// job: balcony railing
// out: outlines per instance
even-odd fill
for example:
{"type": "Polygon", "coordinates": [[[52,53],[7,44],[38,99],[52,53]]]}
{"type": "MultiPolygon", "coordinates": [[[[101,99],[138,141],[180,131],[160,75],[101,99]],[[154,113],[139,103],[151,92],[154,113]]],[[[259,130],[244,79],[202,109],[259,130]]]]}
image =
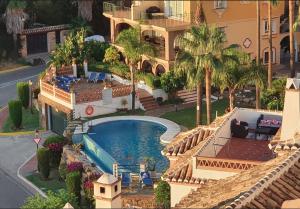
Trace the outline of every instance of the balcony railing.
{"type": "Polygon", "coordinates": [[[114,17],[120,18],[124,18],[131,19],[131,8],[122,6],[123,5],[118,5],[114,3],[108,2],[103,2],[103,13],[105,13],[114,17]]]}

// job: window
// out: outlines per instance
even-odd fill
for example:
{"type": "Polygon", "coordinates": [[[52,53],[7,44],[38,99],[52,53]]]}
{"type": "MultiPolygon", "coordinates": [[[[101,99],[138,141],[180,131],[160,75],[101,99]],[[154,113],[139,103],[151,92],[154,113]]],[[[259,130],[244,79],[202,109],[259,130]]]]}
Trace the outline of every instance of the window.
{"type": "Polygon", "coordinates": [[[165,6],[165,15],[168,17],[179,19],[183,19],[183,15],[184,1],[182,0],[169,0],[171,1],[166,1],[164,2],[165,6]]]}
{"type": "Polygon", "coordinates": [[[240,3],[243,4],[249,4],[251,2],[248,0],[240,0],[240,3]]]}
{"type": "Polygon", "coordinates": [[[105,193],[105,187],[100,187],[100,193],[103,194],[105,193]]]}
{"type": "Polygon", "coordinates": [[[227,7],[227,0],[215,0],[214,3],[214,8],[217,9],[223,9],[227,7]]]}
{"type": "Polygon", "coordinates": [[[118,190],[118,185],[115,185],[114,189],[116,193],[118,190]]]}
{"type": "MultiPolygon", "coordinates": [[[[264,64],[268,64],[269,62],[269,51],[267,48],[264,52],[264,60],[263,58],[264,64]]],[[[275,63],[276,59],[276,55],[275,50],[273,47],[272,54],[273,52],[272,59],[272,63],[275,63]]]]}
{"type": "MultiPolygon", "coordinates": [[[[264,20],[263,26],[264,28],[264,33],[268,33],[269,31],[269,27],[268,20],[264,20]]],[[[276,32],[276,24],[275,20],[273,20],[271,21],[272,27],[272,34],[275,34],[276,32]]]]}

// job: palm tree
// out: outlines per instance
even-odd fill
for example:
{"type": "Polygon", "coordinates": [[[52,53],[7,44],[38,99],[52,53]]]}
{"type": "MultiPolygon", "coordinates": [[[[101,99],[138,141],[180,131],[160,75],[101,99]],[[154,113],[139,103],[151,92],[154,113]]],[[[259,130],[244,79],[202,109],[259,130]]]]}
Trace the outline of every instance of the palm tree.
{"type": "MultiPolygon", "coordinates": [[[[261,31],[260,26],[261,28],[260,5],[260,0],[257,0],[256,4],[257,8],[257,61],[256,59],[257,65],[261,65],[261,41],[260,36],[261,38],[261,31]]],[[[256,84],[256,98],[260,98],[260,90],[256,84]]],[[[260,99],[257,99],[256,102],[256,109],[260,109],[260,99]]]]}
{"type": "MultiPolygon", "coordinates": [[[[201,66],[199,62],[198,56],[193,55],[187,51],[181,50],[177,53],[175,63],[175,67],[174,69],[176,74],[181,75],[179,76],[184,75],[186,78],[186,84],[189,89],[194,89],[196,86],[197,92],[197,98],[196,117],[196,126],[203,124],[201,119],[202,113],[202,106],[203,90],[204,70],[201,66]]],[[[180,42],[179,43],[179,47],[185,44],[180,42]]],[[[195,46],[197,46],[197,43],[195,43],[195,46]]],[[[194,40],[189,40],[192,41],[194,40]]]]}
{"type": "Polygon", "coordinates": [[[226,89],[228,88],[229,96],[229,103],[230,111],[234,110],[235,94],[236,90],[246,85],[248,81],[244,78],[249,71],[245,69],[248,65],[250,58],[247,54],[238,49],[235,49],[230,52],[235,54],[236,58],[234,59],[225,60],[223,67],[220,71],[216,71],[214,74],[213,79],[215,84],[220,87],[220,88],[222,92],[226,89]]]}
{"type": "Polygon", "coordinates": [[[269,0],[268,5],[268,22],[269,30],[268,34],[269,38],[269,47],[268,70],[268,88],[271,89],[272,87],[272,63],[273,59],[272,40],[272,35],[273,31],[272,26],[272,6],[276,6],[278,2],[276,1],[278,0],[269,0]]]}
{"type": "Polygon", "coordinates": [[[83,18],[84,19],[88,21],[91,21],[92,19],[92,14],[93,0],[77,0],[78,8],[78,16],[83,18]]]}
{"type": "Polygon", "coordinates": [[[179,49],[191,54],[191,56],[196,57],[197,69],[205,69],[206,99],[207,123],[210,124],[212,120],[211,119],[211,92],[212,74],[213,72],[222,68],[222,63],[224,59],[230,59],[232,56],[231,50],[237,46],[231,46],[224,49],[225,35],[223,31],[216,27],[209,27],[206,23],[201,25],[192,27],[189,31],[186,32],[182,35],[177,38],[179,49]]]}
{"type": "Polygon", "coordinates": [[[154,56],[155,54],[155,49],[153,46],[146,42],[141,39],[141,33],[140,28],[130,28],[120,32],[116,40],[116,43],[120,45],[123,49],[123,53],[127,59],[130,69],[131,74],[132,96],[132,109],[134,112],[135,108],[135,97],[136,93],[135,88],[135,72],[138,66],[142,59],[142,55],[154,56]]]}
{"type": "Polygon", "coordinates": [[[289,0],[289,25],[290,45],[290,66],[291,74],[290,74],[292,78],[295,77],[294,61],[295,57],[294,40],[294,32],[293,28],[294,22],[294,4],[295,2],[291,0],[289,0]]]}
{"type": "Polygon", "coordinates": [[[260,109],[260,94],[257,94],[257,90],[259,90],[264,89],[266,85],[265,84],[267,80],[267,78],[266,71],[264,66],[256,63],[257,62],[252,62],[250,66],[244,76],[241,80],[243,80],[240,82],[244,83],[244,82],[250,85],[255,85],[256,87],[256,108],[259,107],[260,109]]]}
{"type": "Polygon", "coordinates": [[[10,0],[6,8],[6,10],[4,16],[6,24],[7,33],[11,34],[13,35],[14,45],[15,51],[17,48],[17,35],[21,33],[23,31],[24,27],[25,21],[28,17],[28,16],[24,11],[26,7],[26,2],[22,0],[10,0]]]}

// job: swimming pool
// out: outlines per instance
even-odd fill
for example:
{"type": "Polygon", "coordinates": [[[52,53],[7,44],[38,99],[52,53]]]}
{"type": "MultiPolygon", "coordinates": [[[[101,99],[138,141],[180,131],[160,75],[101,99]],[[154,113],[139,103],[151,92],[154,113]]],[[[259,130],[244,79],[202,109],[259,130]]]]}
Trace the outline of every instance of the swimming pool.
{"type": "Polygon", "coordinates": [[[138,120],[115,120],[117,121],[104,122],[96,125],[89,129],[88,133],[84,138],[85,152],[98,166],[106,172],[112,172],[112,163],[116,162],[120,165],[130,165],[125,168],[133,172],[134,172],[139,168],[136,166],[131,167],[131,165],[137,165],[144,160],[145,157],[151,157],[155,159],[157,163],[156,166],[156,171],[161,172],[170,165],[167,158],[161,155],[161,150],[165,147],[160,141],[161,135],[165,133],[167,129],[166,127],[160,124],[153,122],[138,120]]]}

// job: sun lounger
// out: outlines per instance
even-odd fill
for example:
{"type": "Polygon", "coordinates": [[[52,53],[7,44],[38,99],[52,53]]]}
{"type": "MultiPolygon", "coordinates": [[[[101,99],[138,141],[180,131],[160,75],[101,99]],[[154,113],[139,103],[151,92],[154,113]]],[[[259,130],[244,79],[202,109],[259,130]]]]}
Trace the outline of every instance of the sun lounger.
{"type": "Polygon", "coordinates": [[[129,187],[131,182],[131,178],[130,173],[126,172],[122,173],[121,172],[122,186],[123,187],[129,187]]]}
{"type": "Polygon", "coordinates": [[[105,80],[106,74],[101,72],[98,74],[97,75],[94,81],[96,83],[100,81],[104,82],[103,81],[105,80]]]}
{"type": "Polygon", "coordinates": [[[149,172],[141,172],[140,175],[140,180],[142,184],[142,187],[147,186],[151,186],[152,188],[153,184],[153,181],[150,177],[150,176],[149,172]]]}
{"type": "Polygon", "coordinates": [[[96,78],[97,74],[98,73],[92,72],[89,76],[88,80],[86,81],[90,82],[94,82],[96,78]]]}

